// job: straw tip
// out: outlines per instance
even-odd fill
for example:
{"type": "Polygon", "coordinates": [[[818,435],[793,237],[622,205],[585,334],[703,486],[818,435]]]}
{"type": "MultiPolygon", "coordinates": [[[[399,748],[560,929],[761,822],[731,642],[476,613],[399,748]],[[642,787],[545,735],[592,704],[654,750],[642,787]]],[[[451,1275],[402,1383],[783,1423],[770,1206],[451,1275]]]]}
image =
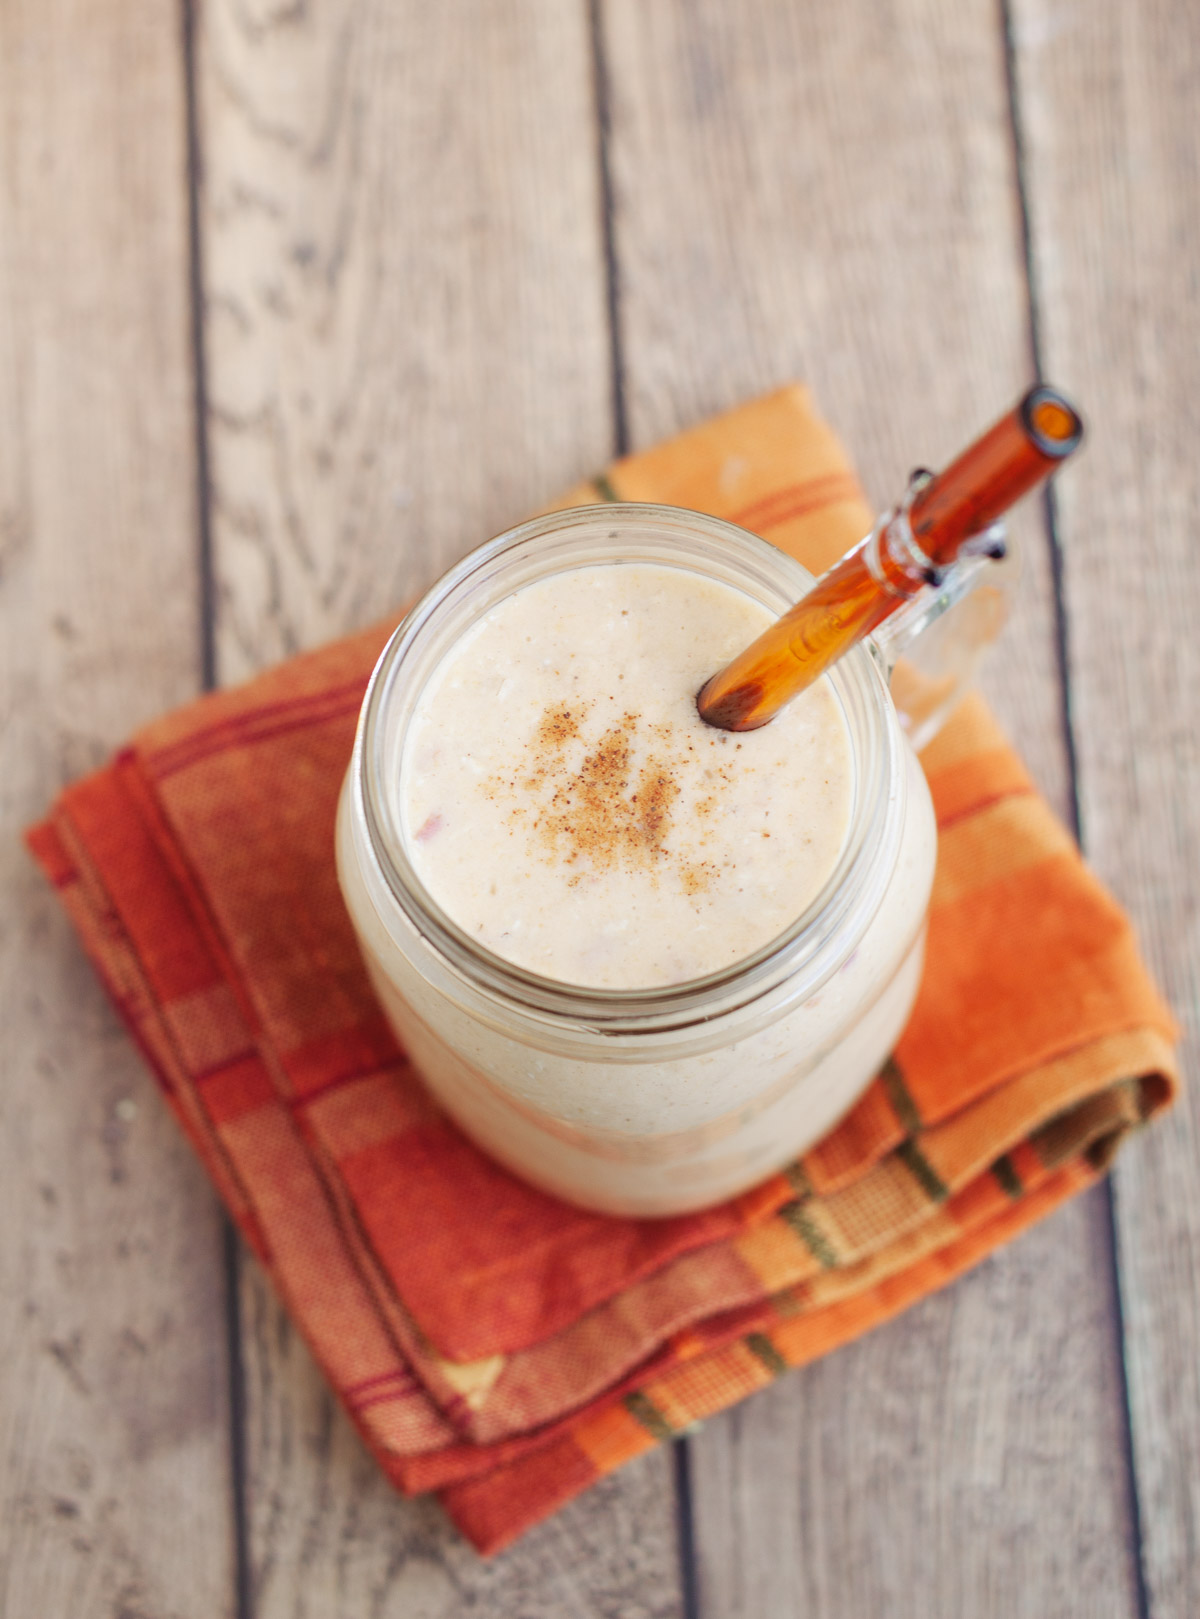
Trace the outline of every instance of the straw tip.
{"type": "Polygon", "coordinates": [[[1020,404],[1020,419],[1038,451],[1049,459],[1063,460],[1077,449],[1084,435],[1084,424],[1078,412],[1060,391],[1046,384],[1038,384],[1025,395],[1020,404]]]}
{"type": "Polygon", "coordinates": [[[765,694],[761,683],[755,681],[734,688],[719,695],[710,691],[719,677],[713,675],[697,693],[696,704],[700,718],[711,727],[731,731],[743,731],[757,728],[767,721],[757,714],[765,694]]]}

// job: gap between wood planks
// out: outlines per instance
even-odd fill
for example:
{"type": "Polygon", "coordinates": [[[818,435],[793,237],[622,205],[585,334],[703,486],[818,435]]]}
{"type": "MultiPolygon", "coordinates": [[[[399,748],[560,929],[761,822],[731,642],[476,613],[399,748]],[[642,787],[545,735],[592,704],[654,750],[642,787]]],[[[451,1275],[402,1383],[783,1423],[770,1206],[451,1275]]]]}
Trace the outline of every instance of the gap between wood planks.
{"type": "MultiPolygon", "coordinates": [[[[1121,1442],[1129,1516],[1130,1550],[1138,1619],[1150,1619],[1150,1604],[1143,1545],[1141,1500],[1134,1447],[1133,1422],[1124,1307],[1121,1286],[1113,1180],[1111,1174],[1104,1179],[1100,1194],[1103,1200],[1111,1321],[1120,1386],[1121,1442]]],[[[1027,296],[1030,353],[1035,376],[1045,381],[1043,363],[1042,320],[1028,192],[1027,153],[1023,127],[1020,82],[1011,0],[998,0],[1013,158],[1019,208],[1020,239],[1027,296]]],[[[1072,697],[1069,621],[1064,580],[1064,556],[1055,487],[1051,481],[1042,493],[1043,516],[1049,547],[1053,596],[1055,635],[1062,700],[1061,722],[1068,776],[1068,803],[1073,834],[1086,853],[1072,697]]]]}
{"type": "MultiPolygon", "coordinates": [[[[196,53],[196,13],[194,0],[180,0],[180,33],[187,170],[188,289],[193,387],[195,494],[200,645],[198,650],[201,689],[212,691],[217,683],[215,639],[215,574],[213,560],[210,462],[207,421],[208,401],[200,195],[201,171],[201,138],[196,53]]],[[[234,1556],[234,1619],[253,1619],[254,1606],[247,1506],[245,1370],[242,1355],[242,1327],[240,1301],[241,1253],[239,1233],[229,1213],[222,1208],[222,1253],[225,1277],[224,1302],[230,1426],[230,1494],[234,1556]]]]}

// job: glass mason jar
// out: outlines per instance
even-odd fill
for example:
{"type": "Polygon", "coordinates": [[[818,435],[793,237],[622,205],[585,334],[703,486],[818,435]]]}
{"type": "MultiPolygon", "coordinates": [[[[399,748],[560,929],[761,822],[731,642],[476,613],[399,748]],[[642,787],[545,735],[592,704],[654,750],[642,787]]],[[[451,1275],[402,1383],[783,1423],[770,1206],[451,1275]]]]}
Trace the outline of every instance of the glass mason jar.
{"type": "MultiPolygon", "coordinates": [[[[828,673],[851,743],[853,783],[849,825],[836,867],[815,900],[776,939],[732,966],[688,982],[641,990],[604,990],[565,984],[521,969],[480,946],[448,917],[415,874],[402,834],[400,767],[406,732],[426,681],[454,642],[498,602],[533,581],[570,568],[627,562],[668,564],[734,586],[779,615],[806,591],[813,578],[796,561],[757,537],[716,519],[668,507],[629,504],[576,508],[536,519],[481,546],[443,577],[401,623],[379,660],[367,693],[339,808],[337,850],[340,883],[377,996],[401,1041],[438,1102],[485,1151],[528,1181],[579,1206],[622,1215],[667,1216],[707,1206],[742,1191],[803,1152],[848,1110],[883,1063],[903,1029],[918,990],[937,835],[929,791],[886,684],[892,655],[972,583],[971,570],[892,621],[888,647],[868,640],[841,659],[828,673]]],[[[995,632],[993,611],[956,647],[951,675],[909,673],[919,741],[934,730],[979,640],[995,632]]]]}

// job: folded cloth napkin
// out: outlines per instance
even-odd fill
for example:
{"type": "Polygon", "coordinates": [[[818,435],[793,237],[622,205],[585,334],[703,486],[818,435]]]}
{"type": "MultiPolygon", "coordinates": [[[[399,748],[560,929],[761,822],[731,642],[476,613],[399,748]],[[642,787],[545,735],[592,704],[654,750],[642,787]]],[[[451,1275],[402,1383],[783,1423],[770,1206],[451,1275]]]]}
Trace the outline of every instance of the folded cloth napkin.
{"type": "MultiPolygon", "coordinates": [[[[391,626],[379,627],[270,671],[242,688],[210,695],[146,727],[109,767],[68,789],[28,841],[72,917],[86,949],[233,1215],[386,1474],[406,1492],[434,1489],[480,1551],[492,1552],[622,1462],[881,1321],[955,1276],[1103,1172],[1124,1133],[1167,1103],[1176,1087],[1172,1021],[1141,965],[1128,921],[1083,863],[978,699],[967,700],[923,756],[940,834],[925,978],[910,1026],[884,1070],[843,1122],[804,1158],[750,1193],[707,1212],[658,1222],[611,1218],[576,1210],[517,1181],[466,1141],[426,1095],[374,1003],[337,887],[333,854],[335,806],[366,681],[391,626]]],[[[872,520],[842,450],[796,386],[759,400],[616,466],[560,503],[639,498],[702,509],[758,531],[818,571],[860,538],[872,520]]]]}

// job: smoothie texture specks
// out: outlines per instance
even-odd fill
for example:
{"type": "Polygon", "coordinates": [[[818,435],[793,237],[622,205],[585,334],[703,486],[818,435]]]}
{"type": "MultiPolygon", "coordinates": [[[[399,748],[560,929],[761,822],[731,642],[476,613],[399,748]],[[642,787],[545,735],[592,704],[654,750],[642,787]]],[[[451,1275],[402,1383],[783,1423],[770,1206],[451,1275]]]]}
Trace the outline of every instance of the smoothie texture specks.
{"type": "Polygon", "coordinates": [[[572,569],[528,585],[495,605],[446,655],[421,694],[398,771],[403,825],[412,866],[438,905],[480,943],[521,967],[570,983],[625,989],[685,981],[728,965],[770,941],[804,910],[832,872],[846,834],[852,791],[851,748],[838,702],[827,682],[819,682],[767,727],[738,737],[706,727],[695,710],[695,692],[713,669],[760,633],[772,614],[740,590],[681,568],[633,563],[572,569]]]}

